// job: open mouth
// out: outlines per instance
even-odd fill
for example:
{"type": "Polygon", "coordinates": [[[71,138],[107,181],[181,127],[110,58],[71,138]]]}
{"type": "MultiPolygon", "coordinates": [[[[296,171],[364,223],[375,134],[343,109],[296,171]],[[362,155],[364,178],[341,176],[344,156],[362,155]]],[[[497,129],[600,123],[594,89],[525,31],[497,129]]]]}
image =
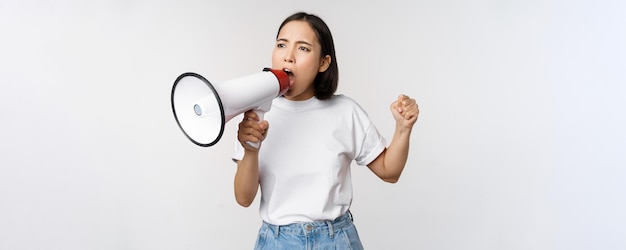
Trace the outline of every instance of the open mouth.
{"type": "Polygon", "coordinates": [[[295,77],[293,73],[290,69],[285,68],[285,69],[282,70],[289,76],[290,82],[290,86],[293,86],[294,82],[294,79],[295,77]]]}

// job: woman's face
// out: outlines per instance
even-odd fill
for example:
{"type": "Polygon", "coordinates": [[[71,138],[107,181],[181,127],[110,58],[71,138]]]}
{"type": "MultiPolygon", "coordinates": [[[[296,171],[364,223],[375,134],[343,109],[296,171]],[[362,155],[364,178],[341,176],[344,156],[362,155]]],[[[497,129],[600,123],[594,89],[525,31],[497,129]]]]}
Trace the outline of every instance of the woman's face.
{"type": "Polygon", "coordinates": [[[323,72],[328,68],[331,59],[330,56],[321,57],[321,46],[318,41],[316,34],[309,24],[305,21],[290,21],[283,26],[279,32],[273,52],[272,57],[272,68],[286,71],[289,75],[291,85],[289,89],[284,95],[285,98],[296,101],[306,100],[314,96],[314,89],[313,82],[318,72],[323,72]]]}

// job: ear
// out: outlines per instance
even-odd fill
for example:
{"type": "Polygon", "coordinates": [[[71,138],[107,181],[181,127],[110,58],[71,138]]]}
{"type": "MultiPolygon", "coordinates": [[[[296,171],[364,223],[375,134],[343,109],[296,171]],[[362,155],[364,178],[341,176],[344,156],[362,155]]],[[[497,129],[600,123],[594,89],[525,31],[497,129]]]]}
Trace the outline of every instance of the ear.
{"type": "Polygon", "coordinates": [[[329,67],[331,63],[332,59],[330,55],[327,55],[323,57],[320,63],[320,65],[318,69],[318,72],[325,72],[329,67]]]}

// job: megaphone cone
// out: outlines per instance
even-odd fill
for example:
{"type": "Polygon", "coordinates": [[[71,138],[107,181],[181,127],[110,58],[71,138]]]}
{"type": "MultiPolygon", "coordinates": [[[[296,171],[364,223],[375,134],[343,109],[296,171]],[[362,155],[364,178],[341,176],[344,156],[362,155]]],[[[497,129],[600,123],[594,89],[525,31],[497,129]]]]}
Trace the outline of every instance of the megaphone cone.
{"type": "Polygon", "coordinates": [[[173,113],[177,123],[187,138],[197,145],[205,147],[211,146],[217,143],[223,134],[226,122],[238,115],[249,110],[255,110],[262,120],[263,113],[269,111],[273,99],[285,93],[289,87],[289,77],[284,71],[265,68],[262,72],[227,81],[215,85],[199,74],[188,72],[179,76],[174,83],[171,95],[171,102],[173,113]]]}

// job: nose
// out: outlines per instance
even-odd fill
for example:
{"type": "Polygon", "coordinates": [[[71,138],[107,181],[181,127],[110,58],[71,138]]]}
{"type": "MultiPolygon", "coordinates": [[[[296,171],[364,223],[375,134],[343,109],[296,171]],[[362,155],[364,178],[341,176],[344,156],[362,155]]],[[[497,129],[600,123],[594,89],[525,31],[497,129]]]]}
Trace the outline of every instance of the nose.
{"type": "Polygon", "coordinates": [[[295,59],[294,60],[293,51],[294,50],[290,49],[286,51],[284,55],[283,61],[289,63],[293,63],[295,59]]]}

